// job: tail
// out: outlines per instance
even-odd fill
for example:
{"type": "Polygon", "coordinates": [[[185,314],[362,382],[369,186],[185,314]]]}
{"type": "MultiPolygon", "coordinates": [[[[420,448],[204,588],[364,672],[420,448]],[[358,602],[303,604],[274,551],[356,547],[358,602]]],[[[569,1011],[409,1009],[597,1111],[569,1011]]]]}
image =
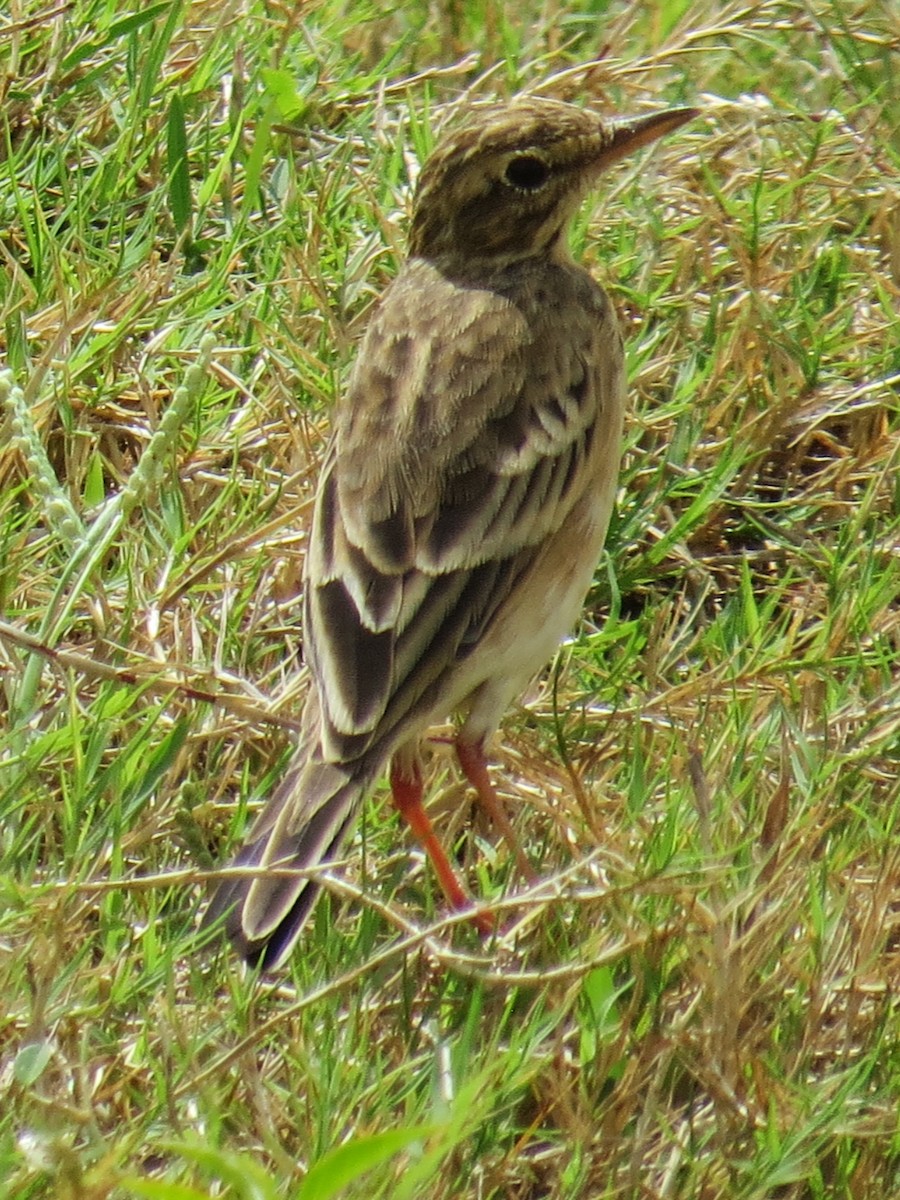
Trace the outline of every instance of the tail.
{"type": "Polygon", "coordinates": [[[313,879],[291,874],[291,870],[304,870],[333,860],[352,826],[371,781],[371,771],[361,774],[359,764],[340,766],[312,759],[291,767],[249,833],[246,843],[234,860],[233,866],[258,868],[258,875],[224,880],[213,894],[202,923],[209,926],[226,914],[224,929],[235,948],[250,965],[276,969],[286,960],[313,908],[320,888],[313,879]]]}

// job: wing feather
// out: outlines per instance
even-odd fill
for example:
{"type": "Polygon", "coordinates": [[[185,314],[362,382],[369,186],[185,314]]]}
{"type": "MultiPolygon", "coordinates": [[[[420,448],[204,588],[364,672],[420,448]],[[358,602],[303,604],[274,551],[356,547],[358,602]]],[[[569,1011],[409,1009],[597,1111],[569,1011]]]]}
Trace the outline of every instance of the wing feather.
{"type": "Polygon", "coordinates": [[[345,761],[394,736],[442,694],[447,675],[465,659],[548,536],[552,536],[585,487],[583,469],[610,378],[596,364],[614,356],[619,335],[604,294],[585,272],[560,264],[559,287],[575,290],[579,318],[560,340],[553,337],[554,310],[505,272],[505,290],[475,289],[445,278],[433,265],[414,259],[388,290],[361,349],[323,470],[307,567],[306,643],[322,706],[324,753],[334,761],[345,761]],[[546,356],[535,355],[535,339],[548,346],[546,356]]]}

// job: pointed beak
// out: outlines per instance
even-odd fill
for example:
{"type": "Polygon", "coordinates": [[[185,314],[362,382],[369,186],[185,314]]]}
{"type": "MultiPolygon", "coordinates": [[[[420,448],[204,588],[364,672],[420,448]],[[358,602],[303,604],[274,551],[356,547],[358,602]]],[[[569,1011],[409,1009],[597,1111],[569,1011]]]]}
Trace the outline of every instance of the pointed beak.
{"type": "Polygon", "coordinates": [[[700,110],[690,107],[680,107],[631,118],[617,118],[604,122],[605,146],[596,161],[597,168],[604,170],[613,163],[673,131],[700,114],[700,110]]]}

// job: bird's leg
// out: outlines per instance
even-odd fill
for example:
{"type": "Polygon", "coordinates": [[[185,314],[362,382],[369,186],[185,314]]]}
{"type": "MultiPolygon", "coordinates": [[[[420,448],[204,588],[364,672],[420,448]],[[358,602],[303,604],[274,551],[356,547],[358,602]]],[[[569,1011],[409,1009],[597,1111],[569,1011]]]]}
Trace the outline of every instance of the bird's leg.
{"type": "MultiPolygon", "coordinates": [[[[451,908],[464,911],[472,902],[464,890],[436,834],[422,803],[424,789],[419,764],[415,761],[410,762],[400,761],[401,756],[395,755],[391,762],[390,779],[393,803],[409,826],[430,860],[441,888],[451,908]]],[[[495,922],[489,913],[478,913],[472,915],[472,921],[482,934],[489,935],[495,932],[495,922]]]]}
{"type": "Polygon", "coordinates": [[[456,741],[456,753],[461,768],[467,780],[476,791],[479,801],[501,832],[515,859],[519,872],[526,881],[533,883],[539,878],[522,850],[502,803],[490,778],[485,755],[483,740],[471,741],[458,737],[456,741]]]}

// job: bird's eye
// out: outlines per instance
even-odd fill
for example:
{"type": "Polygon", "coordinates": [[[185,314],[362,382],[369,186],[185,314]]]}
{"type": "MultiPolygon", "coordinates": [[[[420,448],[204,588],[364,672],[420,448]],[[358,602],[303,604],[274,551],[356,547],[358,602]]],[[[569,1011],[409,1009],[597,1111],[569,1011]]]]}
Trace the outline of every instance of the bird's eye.
{"type": "Polygon", "coordinates": [[[535,191],[545,184],[550,174],[550,167],[544,160],[533,154],[525,153],[512,158],[506,168],[504,175],[505,182],[520,190],[529,191],[535,191]]]}

